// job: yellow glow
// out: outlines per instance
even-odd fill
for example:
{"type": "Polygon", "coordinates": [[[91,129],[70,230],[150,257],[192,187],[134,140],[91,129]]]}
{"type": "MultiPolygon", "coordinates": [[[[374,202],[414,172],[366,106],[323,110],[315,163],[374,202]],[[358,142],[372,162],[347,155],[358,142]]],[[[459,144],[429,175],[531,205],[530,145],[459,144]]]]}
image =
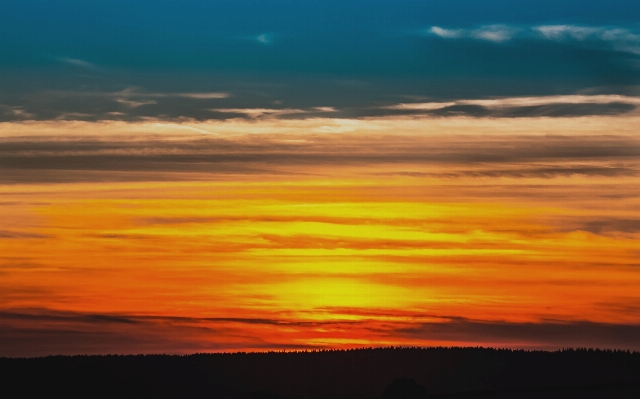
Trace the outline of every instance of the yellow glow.
{"type": "MultiPolygon", "coordinates": [[[[640,178],[632,174],[613,176],[561,175],[553,177],[479,174],[450,175],[454,172],[494,170],[487,162],[446,166],[418,161],[402,163],[278,164],[262,174],[234,174],[153,172],[144,180],[0,184],[0,309],[46,309],[51,311],[165,317],[181,316],[186,320],[163,321],[167,336],[176,328],[194,327],[186,339],[233,349],[260,349],[263,342],[282,345],[306,344],[328,346],[463,344],[476,342],[472,337],[447,340],[405,335],[404,331],[422,323],[438,323],[453,319],[529,323],[547,320],[640,324],[640,313],[626,310],[640,302],[640,234],[632,229],[605,230],[602,220],[640,220],[640,199],[628,193],[639,192],[640,178]],[[217,332],[206,334],[193,325],[217,332]],[[169,181],[154,181],[159,173],[169,181]]],[[[605,117],[568,119],[519,121],[453,119],[421,121],[411,119],[347,121],[334,120],[241,122],[178,125],[104,123],[93,127],[92,134],[104,133],[103,141],[121,135],[132,140],[136,133],[166,134],[172,141],[199,133],[184,126],[215,134],[259,140],[242,134],[243,128],[266,138],[305,137],[297,129],[336,136],[334,144],[342,140],[366,145],[380,137],[419,137],[423,132],[446,149],[452,133],[463,136],[484,135],[485,143],[512,133],[541,137],[573,127],[586,137],[615,129],[615,134],[631,136],[632,121],[605,117]]],[[[66,132],[68,138],[83,135],[86,123],[0,124],[0,137],[47,137],[66,132]]],[[[573,167],[572,161],[557,160],[553,167],[573,167]]],[[[549,167],[536,160],[526,167],[549,167]]],[[[109,175],[110,171],[93,171],[94,175],[109,175]]],[[[628,159],[626,164],[636,168],[636,160],[628,159]]]]}

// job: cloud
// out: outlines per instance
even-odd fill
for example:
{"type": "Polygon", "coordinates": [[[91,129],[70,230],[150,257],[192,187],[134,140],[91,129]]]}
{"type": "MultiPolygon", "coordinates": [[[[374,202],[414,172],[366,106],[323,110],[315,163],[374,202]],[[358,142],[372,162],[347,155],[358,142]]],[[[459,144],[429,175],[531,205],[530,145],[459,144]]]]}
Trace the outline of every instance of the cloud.
{"type": "MultiPolygon", "coordinates": [[[[276,117],[281,116],[305,113],[305,112],[309,112],[301,109],[292,109],[288,108],[284,109],[255,108],[254,108],[218,108],[214,109],[210,109],[210,111],[218,113],[227,114],[236,114],[245,115],[251,118],[258,118],[264,116],[276,117]]],[[[328,112],[324,109],[321,109],[320,112],[328,112]]]]}
{"type": "Polygon", "coordinates": [[[444,39],[473,39],[499,43],[503,43],[513,39],[532,40],[543,40],[559,42],[567,44],[574,43],[583,46],[605,46],[617,51],[640,55],[640,35],[635,33],[628,29],[619,27],[606,27],[571,25],[542,25],[526,27],[496,24],[483,26],[473,29],[448,29],[437,26],[433,26],[426,32],[444,39]]]}
{"type": "Polygon", "coordinates": [[[506,107],[529,106],[534,106],[556,104],[607,104],[616,102],[640,105],[640,97],[616,95],[560,95],[556,96],[520,97],[513,97],[486,99],[468,100],[460,100],[456,104],[469,104],[490,107],[506,107]]]}
{"type": "Polygon", "coordinates": [[[50,236],[29,232],[25,232],[5,230],[0,230],[0,239],[35,239],[50,238],[50,236]]]}
{"type": "Polygon", "coordinates": [[[497,43],[501,43],[509,40],[513,38],[517,33],[518,29],[511,27],[503,25],[492,25],[488,26],[485,26],[479,29],[473,30],[470,33],[471,37],[478,39],[489,41],[497,43]]]}
{"type": "Polygon", "coordinates": [[[137,101],[121,98],[119,98],[115,100],[115,101],[124,105],[131,108],[136,108],[141,106],[154,104],[158,103],[155,100],[137,101]]]}
{"type": "Polygon", "coordinates": [[[254,349],[307,349],[315,346],[297,342],[271,343],[259,334],[262,330],[251,331],[250,327],[275,329],[312,328],[337,324],[352,325],[353,322],[337,320],[309,321],[262,318],[221,317],[205,318],[196,317],[139,315],[108,313],[87,313],[46,309],[1,309],[0,314],[0,356],[44,356],[54,354],[161,353],[190,353],[215,350],[254,349]]]}
{"type": "Polygon", "coordinates": [[[453,106],[459,104],[456,102],[429,102],[425,103],[403,103],[387,106],[381,107],[385,109],[397,110],[420,111],[427,111],[441,109],[447,107],[453,106]]]}
{"type": "Polygon", "coordinates": [[[261,34],[257,36],[256,39],[259,43],[265,44],[269,44],[271,43],[273,39],[270,35],[266,34],[261,34]]]}
{"type": "Polygon", "coordinates": [[[585,218],[577,219],[562,219],[555,222],[560,226],[558,231],[586,231],[595,234],[609,236],[621,234],[636,234],[640,233],[640,219],[607,217],[589,219],[585,218]]]}
{"type": "Polygon", "coordinates": [[[323,107],[314,107],[313,106],[312,111],[323,112],[337,112],[337,109],[333,107],[329,107],[325,106],[323,107]]]}
{"type": "Polygon", "coordinates": [[[544,25],[530,28],[535,32],[539,32],[545,39],[562,42],[573,41],[583,42],[588,41],[597,42],[611,45],[615,51],[633,53],[631,54],[640,55],[640,35],[634,33],[627,29],[621,28],[611,28],[568,25],[544,25]]]}
{"type": "Polygon", "coordinates": [[[427,32],[446,39],[453,39],[468,38],[500,43],[505,42],[513,38],[520,30],[519,28],[503,25],[495,24],[497,25],[488,25],[475,29],[447,29],[433,25],[427,32]]]}
{"type": "Polygon", "coordinates": [[[547,179],[557,177],[586,176],[590,176],[594,177],[601,176],[611,177],[636,176],[640,175],[640,170],[632,167],[603,166],[589,165],[568,165],[570,166],[553,165],[541,167],[533,165],[531,166],[522,166],[518,168],[512,168],[508,167],[499,169],[495,168],[469,170],[423,174],[425,177],[429,176],[433,177],[450,178],[537,178],[547,179]]]}
{"type": "Polygon", "coordinates": [[[417,103],[403,103],[381,107],[384,109],[406,114],[430,114],[444,116],[464,115],[478,117],[538,117],[542,116],[555,117],[583,116],[588,115],[616,115],[630,112],[640,106],[640,97],[613,95],[563,95],[559,96],[519,97],[476,99],[462,99],[454,101],[417,103]]]}
{"type": "Polygon", "coordinates": [[[97,69],[96,65],[90,62],[83,60],[75,58],[65,57],[57,57],[56,60],[63,63],[77,67],[89,69],[97,69]]]}
{"type": "Polygon", "coordinates": [[[86,121],[117,120],[139,121],[151,118],[161,118],[165,120],[176,120],[184,118],[191,118],[200,120],[221,118],[220,114],[212,114],[208,109],[225,101],[233,98],[232,94],[226,91],[162,92],[141,90],[133,87],[114,91],[47,91],[28,95],[16,100],[24,105],[0,105],[0,122],[7,121],[36,120],[82,120],[86,121]]]}
{"type": "Polygon", "coordinates": [[[397,329],[393,334],[428,341],[446,341],[473,342],[483,345],[494,345],[504,347],[516,346],[528,348],[555,349],[566,347],[583,347],[640,350],[640,325],[630,324],[612,324],[583,321],[574,322],[546,321],[526,323],[472,320],[457,317],[453,317],[447,322],[424,323],[406,328],[397,329]]]}
{"type": "Polygon", "coordinates": [[[202,100],[211,99],[220,99],[229,98],[231,94],[224,92],[207,92],[201,93],[195,92],[193,93],[186,93],[164,94],[159,94],[159,96],[173,96],[186,98],[197,99],[204,99],[202,100]]]}
{"type": "MultiPolygon", "coordinates": [[[[521,123],[489,118],[480,120],[431,118],[347,120],[348,126],[330,119],[287,120],[236,121],[192,124],[163,124],[158,121],[135,124],[107,122],[96,124],[73,122],[51,122],[58,127],[41,124],[33,126],[5,125],[4,130],[17,136],[0,138],[0,183],[63,181],[123,181],[222,178],[236,174],[249,175],[315,173],[313,167],[372,165],[378,164],[447,166],[446,170],[430,169],[432,177],[456,178],[465,177],[549,178],[578,175],[593,176],[635,176],[639,170],[640,140],[620,129],[615,136],[609,130],[610,118],[573,121],[566,119],[553,122],[532,120],[526,124],[526,133],[521,123]],[[426,129],[449,132],[418,135],[410,132],[426,129]],[[485,130],[473,129],[471,125],[491,123],[485,130]],[[585,129],[599,123],[604,125],[593,133],[585,129]],[[24,134],[30,129],[37,134],[33,137],[24,134]],[[86,135],[88,129],[102,134],[86,135]]],[[[631,130],[638,117],[630,117],[629,121],[619,121],[631,130]]],[[[453,107],[445,107],[443,111],[450,112],[453,107]]],[[[487,110],[479,105],[466,105],[487,110]]]]}
{"type": "Polygon", "coordinates": [[[277,37],[277,35],[273,33],[265,32],[266,33],[261,33],[257,35],[247,36],[237,36],[236,39],[253,42],[258,44],[265,45],[272,45],[277,37]]]}
{"type": "MultiPolygon", "coordinates": [[[[375,116],[420,114],[419,110],[388,108],[398,101],[398,97],[424,97],[428,92],[430,104],[420,105],[425,109],[429,106],[436,110],[453,98],[482,98],[489,96],[511,96],[522,97],[522,94],[563,92],[568,93],[586,92],[585,87],[564,86],[554,80],[528,74],[527,56],[520,40],[517,45],[502,46],[494,49],[497,58],[483,56],[475,50],[467,51],[466,46],[449,46],[445,43],[436,44],[436,53],[443,55],[444,59],[434,53],[434,63],[446,66],[452,62],[462,63],[455,67],[453,81],[423,73],[424,79],[432,79],[430,83],[420,79],[409,82],[386,83],[377,77],[362,76],[372,84],[348,87],[333,78],[291,74],[279,77],[256,77],[241,79],[236,76],[199,77],[197,82],[186,77],[171,79],[171,90],[167,90],[167,82],[150,84],[157,77],[150,77],[149,81],[136,77],[127,88],[107,82],[112,76],[83,87],[103,87],[103,90],[48,90],[27,92],[23,89],[3,93],[0,103],[0,121],[43,120],[59,119],[93,121],[109,120],[144,121],[153,118],[166,121],[248,119],[260,118],[299,119],[334,117],[344,119],[363,118],[375,116]],[[498,81],[490,79],[481,85],[463,83],[459,78],[487,62],[494,63],[496,76],[505,67],[505,60],[517,56],[513,70],[504,77],[501,73],[498,81]],[[533,88],[533,81],[537,81],[543,86],[533,88]],[[298,110],[284,113],[283,109],[298,110]],[[504,84],[506,80],[517,84],[504,84]]],[[[577,70],[588,74],[590,87],[607,86],[599,92],[634,94],[632,83],[637,77],[626,60],[618,59],[628,54],[605,57],[600,56],[593,63],[588,60],[594,56],[573,60],[563,74],[577,70]]],[[[547,44],[541,53],[551,56],[542,58],[529,60],[542,68],[566,68],[566,59],[560,60],[553,56],[558,49],[556,44],[547,44]]],[[[455,108],[433,113],[442,116],[467,115],[508,117],[507,113],[488,112],[478,107],[455,108]]],[[[572,110],[563,106],[561,110],[519,110],[514,116],[531,114],[570,115],[572,110]]],[[[465,31],[464,36],[470,41],[480,40],[469,36],[473,30],[489,34],[501,34],[502,25],[491,25],[486,27],[465,31]]],[[[591,107],[595,114],[620,114],[628,111],[618,106],[591,107]]],[[[539,33],[530,32],[531,38],[541,42],[551,42],[539,33]]],[[[578,116],[589,112],[589,106],[575,109],[578,116]]],[[[460,31],[448,32],[434,30],[441,34],[459,36],[460,31]]],[[[61,81],[60,87],[82,87],[68,84],[61,81]]],[[[515,37],[520,37],[526,29],[520,27],[515,37]]],[[[456,105],[486,105],[469,103],[456,105]]],[[[495,42],[483,40],[490,46],[495,42]]],[[[610,102],[619,101],[611,97],[610,102]]]]}
{"type": "Polygon", "coordinates": [[[545,26],[541,26],[533,27],[532,29],[541,33],[546,39],[553,40],[561,40],[569,38],[577,40],[584,40],[601,30],[597,28],[567,25],[549,25],[545,26]]]}
{"type": "Polygon", "coordinates": [[[108,96],[116,97],[115,101],[125,105],[131,108],[136,108],[145,105],[152,105],[158,103],[158,99],[167,98],[184,98],[198,100],[203,100],[222,99],[229,98],[231,94],[224,92],[188,92],[168,93],[148,92],[138,91],[133,88],[129,88],[119,92],[111,93],[104,93],[108,96]]]}
{"type": "Polygon", "coordinates": [[[465,35],[465,31],[460,29],[455,30],[449,29],[445,29],[437,26],[433,26],[427,31],[429,32],[443,38],[459,38],[464,36],[465,35]]]}
{"type": "Polygon", "coordinates": [[[36,312],[32,312],[0,311],[0,319],[5,320],[31,320],[40,322],[51,321],[77,321],[82,323],[97,324],[113,323],[122,324],[136,324],[139,322],[134,318],[126,316],[102,314],[81,314],[70,312],[43,311],[41,310],[36,312]]]}
{"type": "Polygon", "coordinates": [[[24,107],[18,106],[12,106],[0,105],[0,118],[4,119],[5,118],[11,120],[26,120],[33,119],[36,115],[33,113],[25,111],[24,107]],[[4,118],[1,117],[4,116],[4,118]]]}
{"type": "Polygon", "coordinates": [[[22,310],[15,311],[5,310],[0,313],[0,356],[42,356],[54,354],[76,354],[139,353],[193,352],[218,348],[216,344],[202,339],[197,342],[188,342],[190,338],[202,335],[204,329],[210,334],[216,332],[211,329],[205,329],[201,326],[185,324],[169,320],[162,321],[148,320],[147,321],[124,315],[98,314],[86,314],[38,309],[32,310],[22,310]]]}
{"type": "Polygon", "coordinates": [[[334,328],[349,329],[356,325],[367,331],[375,331],[383,342],[389,336],[412,345],[437,342],[458,342],[462,344],[537,349],[557,349],[565,347],[589,347],[640,350],[640,326],[633,324],[591,322],[587,321],[564,322],[552,320],[542,320],[538,322],[513,322],[474,320],[468,318],[373,309],[360,309],[322,308],[315,310],[337,316],[351,314],[363,317],[367,320],[347,320],[343,317],[314,320],[262,317],[198,317],[164,316],[99,313],[85,313],[44,309],[3,309],[0,313],[0,356],[35,356],[55,354],[102,353],[181,353],[217,349],[232,350],[236,348],[300,348],[305,346],[298,342],[280,343],[266,341],[260,336],[266,328],[273,333],[314,331],[319,328],[334,328]],[[385,320],[382,324],[375,322],[379,318],[385,320]]]}

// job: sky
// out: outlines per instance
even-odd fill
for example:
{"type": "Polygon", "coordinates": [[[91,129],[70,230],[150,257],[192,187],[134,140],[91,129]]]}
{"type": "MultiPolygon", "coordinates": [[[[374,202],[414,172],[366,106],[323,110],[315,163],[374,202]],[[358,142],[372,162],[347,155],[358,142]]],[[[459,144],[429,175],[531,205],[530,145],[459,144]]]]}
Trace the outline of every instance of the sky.
{"type": "Polygon", "coordinates": [[[509,0],[390,1],[386,0],[86,1],[6,0],[0,17],[0,356],[36,356],[65,354],[230,352],[383,346],[484,346],[548,350],[582,347],[640,350],[640,121],[640,5],[637,1],[509,0]]]}

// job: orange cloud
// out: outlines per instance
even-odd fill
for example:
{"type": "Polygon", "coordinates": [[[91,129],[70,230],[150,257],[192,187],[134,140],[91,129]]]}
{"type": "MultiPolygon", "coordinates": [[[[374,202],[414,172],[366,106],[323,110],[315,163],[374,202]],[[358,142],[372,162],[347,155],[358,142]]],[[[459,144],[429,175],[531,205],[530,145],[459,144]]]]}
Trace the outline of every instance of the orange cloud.
{"type": "Polygon", "coordinates": [[[268,121],[171,125],[108,123],[85,124],[64,122],[0,125],[0,139],[5,146],[0,169],[0,325],[0,356],[33,347],[33,354],[85,352],[176,352],[376,345],[474,344],[539,348],[581,345],[640,348],[635,331],[640,323],[638,251],[640,236],[639,185],[637,153],[640,145],[629,126],[635,118],[586,118],[520,121],[449,119],[415,119],[268,121]]]}

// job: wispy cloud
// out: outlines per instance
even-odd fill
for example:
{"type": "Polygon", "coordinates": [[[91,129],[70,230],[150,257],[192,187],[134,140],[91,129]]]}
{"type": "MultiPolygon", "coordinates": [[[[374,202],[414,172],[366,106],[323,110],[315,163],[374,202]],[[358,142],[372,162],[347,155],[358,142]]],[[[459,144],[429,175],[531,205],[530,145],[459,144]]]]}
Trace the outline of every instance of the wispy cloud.
{"type": "Polygon", "coordinates": [[[205,100],[212,99],[223,99],[231,97],[231,94],[227,92],[149,92],[138,89],[134,87],[129,87],[129,88],[116,92],[110,92],[80,93],[78,94],[91,94],[99,96],[127,97],[148,98],[158,98],[175,97],[195,99],[205,100]]]}
{"type": "Polygon", "coordinates": [[[273,33],[266,32],[255,35],[239,36],[235,38],[241,40],[248,41],[264,45],[269,45],[273,44],[277,36],[277,35],[273,33]]]}
{"type": "Polygon", "coordinates": [[[23,107],[15,106],[10,106],[0,105],[0,115],[4,114],[14,119],[21,120],[32,119],[35,115],[32,113],[25,111],[23,107]]]}
{"type": "Polygon", "coordinates": [[[116,102],[120,103],[128,107],[135,108],[145,105],[147,105],[156,104],[157,102],[153,100],[139,101],[131,100],[123,98],[118,98],[117,97],[116,102]]]}
{"type": "Polygon", "coordinates": [[[93,69],[97,69],[97,66],[93,63],[81,59],[66,57],[57,57],[56,60],[63,63],[74,66],[82,68],[93,69]]]}
{"type": "Polygon", "coordinates": [[[470,33],[473,38],[494,42],[499,43],[507,41],[511,39],[518,33],[519,29],[512,27],[504,25],[488,25],[490,26],[485,26],[479,29],[473,30],[470,33]]]}
{"type": "Polygon", "coordinates": [[[256,37],[256,40],[260,43],[264,44],[268,44],[272,43],[273,39],[273,36],[268,34],[261,34],[256,37]]]}
{"type": "Polygon", "coordinates": [[[209,110],[213,112],[223,113],[240,114],[245,115],[252,118],[258,118],[264,116],[269,116],[274,117],[286,115],[305,113],[306,111],[299,109],[279,109],[257,108],[218,108],[209,110]]]}
{"type": "Polygon", "coordinates": [[[546,25],[544,26],[537,26],[532,28],[532,30],[540,32],[546,39],[553,40],[560,40],[570,38],[577,40],[585,40],[590,36],[598,32],[599,28],[567,25],[546,25]]]}
{"type": "Polygon", "coordinates": [[[140,120],[160,114],[162,115],[177,114],[173,119],[179,119],[181,112],[188,114],[195,112],[205,117],[211,114],[206,110],[218,101],[232,97],[231,93],[225,91],[181,92],[169,92],[147,91],[134,87],[114,91],[86,91],[82,90],[50,91],[39,93],[33,96],[36,101],[28,106],[12,106],[0,104],[0,120],[31,120],[46,119],[57,120],[62,119],[85,120],[120,119],[136,119],[140,120]]]}
{"type": "Polygon", "coordinates": [[[465,31],[461,29],[446,29],[436,26],[432,26],[428,31],[428,32],[436,35],[443,38],[457,38],[464,37],[465,33],[465,31]]]}
{"type": "Polygon", "coordinates": [[[133,87],[117,91],[56,91],[46,92],[27,98],[23,106],[0,105],[0,120],[9,121],[34,120],[56,120],[60,119],[94,121],[109,120],[144,121],[224,120],[241,118],[254,119],[297,119],[332,118],[344,127],[347,120],[402,115],[420,115],[494,117],[616,115],[633,113],[640,105],[640,97],[625,95],[568,95],[525,97],[499,97],[464,99],[415,98],[421,102],[407,102],[397,103],[397,97],[376,104],[364,103],[358,106],[319,106],[291,107],[276,103],[268,98],[255,101],[242,98],[242,93],[237,95],[224,91],[196,92],[162,92],[144,91],[133,87]]]}
{"type": "Polygon", "coordinates": [[[440,102],[402,103],[383,107],[383,109],[407,113],[433,113],[444,116],[458,114],[464,114],[472,116],[494,116],[505,117],[528,116],[578,116],[590,114],[617,114],[630,112],[640,105],[640,97],[617,95],[561,95],[557,96],[521,97],[490,98],[484,99],[463,99],[452,101],[440,102]]]}
{"type": "Polygon", "coordinates": [[[520,29],[506,25],[488,25],[475,29],[447,29],[436,26],[431,27],[428,31],[428,33],[447,39],[451,39],[468,38],[488,41],[498,43],[504,42],[509,40],[519,33],[520,29]]]}
{"type": "Polygon", "coordinates": [[[164,94],[158,94],[164,96],[173,96],[186,98],[199,99],[220,99],[229,98],[231,94],[224,92],[195,92],[191,93],[186,93],[164,94]]]}
{"type": "Polygon", "coordinates": [[[561,104],[565,103],[576,104],[586,104],[588,103],[603,104],[614,102],[622,102],[640,105],[640,97],[617,95],[562,95],[558,96],[521,97],[491,99],[469,100],[463,100],[458,103],[488,106],[530,106],[550,104],[561,104]]]}
{"type": "Polygon", "coordinates": [[[585,26],[564,24],[550,25],[540,25],[524,27],[500,24],[482,26],[478,28],[456,29],[450,29],[437,26],[432,26],[426,33],[445,39],[471,39],[487,41],[497,43],[502,43],[514,39],[539,40],[546,40],[566,43],[571,42],[578,42],[584,45],[590,43],[597,43],[610,46],[616,51],[631,53],[640,55],[640,36],[628,29],[620,27],[585,26]]]}
{"type": "Polygon", "coordinates": [[[619,28],[591,27],[586,26],[564,25],[544,25],[531,28],[533,31],[538,32],[546,39],[556,41],[577,41],[581,42],[588,41],[594,41],[611,45],[616,51],[627,52],[640,55],[640,35],[634,33],[627,29],[619,28]]]}

